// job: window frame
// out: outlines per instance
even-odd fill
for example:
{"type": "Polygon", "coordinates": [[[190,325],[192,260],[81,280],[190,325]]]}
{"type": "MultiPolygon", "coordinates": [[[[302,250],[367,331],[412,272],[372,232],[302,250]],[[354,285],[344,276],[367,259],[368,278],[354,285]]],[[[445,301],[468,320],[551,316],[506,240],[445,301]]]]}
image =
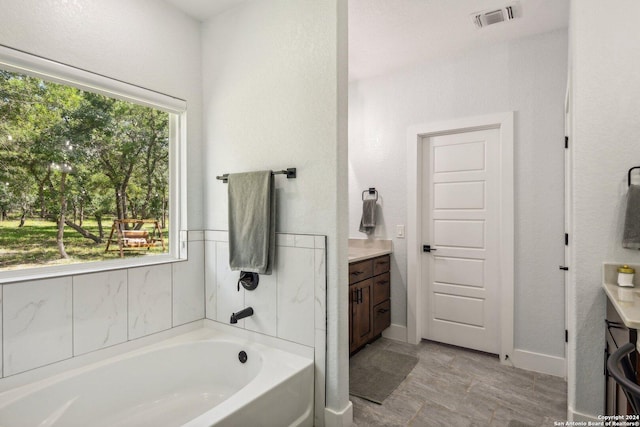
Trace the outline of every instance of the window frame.
{"type": "Polygon", "coordinates": [[[0,44],[0,68],[91,92],[160,110],[169,113],[169,252],[165,254],[125,259],[94,261],[62,265],[37,267],[0,271],[0,284],[52,278],[176,262],[187,259],[187,243],[186,220],[187,216],[186,153],[187,104],[185,100],[79,68],[8,47],[0,44]]]}

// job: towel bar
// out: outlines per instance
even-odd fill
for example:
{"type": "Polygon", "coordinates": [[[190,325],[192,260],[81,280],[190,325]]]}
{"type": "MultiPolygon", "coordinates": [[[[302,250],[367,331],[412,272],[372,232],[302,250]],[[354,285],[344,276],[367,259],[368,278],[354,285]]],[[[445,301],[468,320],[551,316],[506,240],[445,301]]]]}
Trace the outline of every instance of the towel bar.
{"type": "Polygon", "coordinates": [[[629,169],[628,174],[628,186],[632,185],[631,184],[631,172],[636,169],[640,169],[640,166],[636,166],[629,169]]]}
{"type": "MultiPolygon", "coordinates": [[[[272,175],[274,175],[285,174],[288,179],[297,178],[297,173],[296,168],[287,168],[286,170],[274,171],[272,171],[272,175]]],[[[223,183],[228,183],[228,175],[230,174],[224,174],[221,176],[216,176],[217,181],[222,179],[223,183]]]]}

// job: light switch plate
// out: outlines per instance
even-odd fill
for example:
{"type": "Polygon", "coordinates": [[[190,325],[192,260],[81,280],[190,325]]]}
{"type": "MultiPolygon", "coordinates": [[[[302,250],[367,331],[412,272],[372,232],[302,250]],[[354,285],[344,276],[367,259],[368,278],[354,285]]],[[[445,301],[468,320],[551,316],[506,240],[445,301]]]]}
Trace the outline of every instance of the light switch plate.
{"type": "Polygon", "coordinates": [[[397,225],[396,228],[396,237],[399,238],[405,238],[405,226],[403,225],[397,225]]]}

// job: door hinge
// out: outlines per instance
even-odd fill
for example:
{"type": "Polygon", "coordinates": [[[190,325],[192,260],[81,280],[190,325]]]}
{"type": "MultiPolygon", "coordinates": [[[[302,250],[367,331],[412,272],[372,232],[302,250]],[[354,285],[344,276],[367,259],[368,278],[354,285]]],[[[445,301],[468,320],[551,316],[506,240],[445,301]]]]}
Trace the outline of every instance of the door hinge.
{"type": "Polygon", "coordinates": [[[565,343],[568,343],[568,330],[565,329],[565,343]]]}
{"type": "Polygon", "coordinates": [[[569,234],[567,233],[564,234],[565,245],[568,246],[569,244],[569,234]]]}
{"type": "Polygon", "coordinates": [[[565,136],[565,149],[568,149],[569,141],[569,137],[567,136],[565,136]]]}

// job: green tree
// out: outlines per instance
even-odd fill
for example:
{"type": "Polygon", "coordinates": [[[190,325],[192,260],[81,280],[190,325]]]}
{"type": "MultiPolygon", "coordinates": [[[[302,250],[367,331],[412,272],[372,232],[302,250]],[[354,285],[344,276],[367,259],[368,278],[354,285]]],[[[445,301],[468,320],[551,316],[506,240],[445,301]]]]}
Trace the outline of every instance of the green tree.
{"type": "MultiPolygon", "coordinates": [[[[149,201],[154,191],[155,175],[163,173],[168,170],[168,114],[154,109],[95,94],[86,93],[81,107],[76,112],[75,119],[79,126],[74,131],[75,137],[81,140],[88,147],[87,151],[95,160],[100,170],[108,179],[115,197],[116,215],[117,219],[126,219],[129,213],[140,217],[147,214],[149,201]],[[144,191],[137,200],[129,201],[129,188],[132,183],[136,192],[144,191]]],[[[166,172],[163,179],[168,179],[166,172]]]]}
{"type": "Polygon", "coordinates": [[[69,226],[87,238],[99,243],[104,236],[102,219],[111,215],[121,219],[134,218],[162,217],[164,223],[169,166],[168,161],[168,114],[154,109],[21,74],[0,70],[0,210],[4,219],[11,210],[20,210],[21,226],[30,211],[37,209],[41,218],[57,222],[57,245],[61,257],[68,258],[63,241],[65,225],[69,226]],[[86,216],[94,216],[98,222],[99,235],[95,236],[82,227],[86,216]]]}
{"type": "Polygon", "coordinates": [[[111,192],[103,191],[110,188],[110,184],[108,178],[103,174],[97,173],[91,175],[85,187],[88,195],[88,204],[87,209],[93,215],[97,222],[98,228],[98,235],[101,241],[105,238],[104,234],[103,221],[104,217],[112,214],[115,210],[115,202],[111,192]]]}

